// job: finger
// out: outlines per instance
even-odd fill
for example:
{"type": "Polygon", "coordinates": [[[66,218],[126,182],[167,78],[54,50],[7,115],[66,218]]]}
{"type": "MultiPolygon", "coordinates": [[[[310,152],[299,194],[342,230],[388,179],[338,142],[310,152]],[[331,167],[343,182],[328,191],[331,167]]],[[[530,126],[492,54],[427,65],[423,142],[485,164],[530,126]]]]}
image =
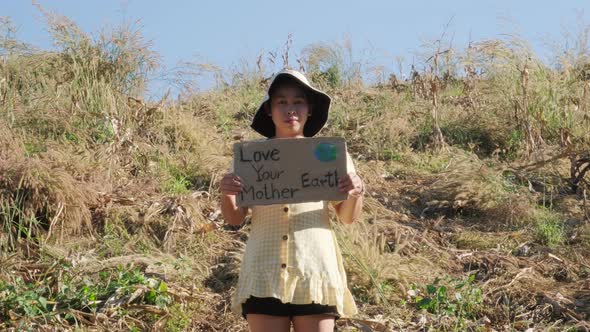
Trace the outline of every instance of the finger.
{"type": "Polygon", "coordinates": [[[241,185],[229,184],[221,187],[223,191],[224,190],[241,190],[243,187],[241,185]]]}
{"type": "Polygon", "coordinates": [[[348,186],[343,186],[338,188],[341,193],[347,193],[355,188],[351,185],[346,185],[348,186]]]}
{"type": "Polygon", "coordinates": [[[227,191],[240,191],[243,189],[243,185],[241,183],[231,180],[227,182],[222,182],[220,185],[220,189],[222,192],[227,191]]]}
{"type": "Polygon", "coordinates": [[[360,179],[357,174],[353,173],[349,173],[345,176],[348,178],[352,181],[356,181],[360,179]]]}
{"type": "Polygon", "coordinates": [[[240,181],[235,180],[231,180],[231,182],[226,183],[229,185],[239,186],[242,186],[242,182],[240,181]]]}
{"type": "Polygon", "coordinates": [[[226,190],[222,190],[222,194],[227,195],[236,195],[242,192],[240,191],[242,190],[228,189],[226,190]]]}
{"type": "Polygon", "coordinates": [[[220,186],[225,187],[231,187],[242,188],[243,186],[243,184],[239,182],[235,181],[230,181],[232,182],[224,183],[220,186]]]}
{"type": "Polygon", "coordinates": [[[338,189],[340,192],[347,192],[353,188],[353,187],[349,185],[347,186],[339,186],[338,189]]]}
{"type": "Polygon", "coordinates": [[[232,184],[241,185],[241,181],[237,179],[232,178],[229,178],[222,180],[222,184],[232,184]]]}
{"type": "Polygon", "coordinates": [[[345,193],[346,193],[351,190],[355,188],[351,185],[346,185],[348,186],[342,186],[338,188],[339,191],[345,193]]]}
{"type": "Polygon", "coordinates": [[[340,185],[345,184],[351,183],[351,178],[349,176],[345,176],[338,179],[340,180],[338,182],[340,185]]]}
{"type": "Polygon", "coordinates": [[[353,185],[352,182],[348,181],[347,181],[343,182],[340,182],[338,185],[339,189],[340,188],[351,186],[353,185]]]}

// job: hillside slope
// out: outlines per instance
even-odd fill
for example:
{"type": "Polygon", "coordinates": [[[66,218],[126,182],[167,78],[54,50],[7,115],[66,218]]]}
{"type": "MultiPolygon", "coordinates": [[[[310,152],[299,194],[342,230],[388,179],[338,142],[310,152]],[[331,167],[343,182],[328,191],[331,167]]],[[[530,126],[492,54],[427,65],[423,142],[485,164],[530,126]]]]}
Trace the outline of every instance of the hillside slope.
{"type": "MultiPolygon", "coordinates": [[[[358,317],[337,321],[343,331],[428,330],[589,330],[590,313],[590,237],[588,183],[590,129],[588,53],[562,57],[559,69],[545,67],[527,48],[514,41],[475,42],[467,50],[434,54],[407,81],[391,76],[387,83],[365,84],[354,70],[344,70],[342,49],[316,46],[299,57],[310,78],[335,99],[328,124],[321,136],[343,136],[368,189],[362,222],[350,225],[333,224],[344,256],[350,287],[361,311],[358,317]]],[[[245,321],[228,312],[249,227],[226,227],[219,212],[217,183],[231,162],[231,144],[237,141],[258,138],[247,128],[273,69],[272,62],[259,64],[259,70],[225,74],[226,80],[212,91],[182,95],[180,99],[146,103],[143,96],[148,79],[158,65],[157,58],[139,32],[123,26],[91,39],[66,18],[45,13],[59,51],[43,52],[3,34],[0,45],[0,329],[73,330],[246,331],[245,321]]]]}

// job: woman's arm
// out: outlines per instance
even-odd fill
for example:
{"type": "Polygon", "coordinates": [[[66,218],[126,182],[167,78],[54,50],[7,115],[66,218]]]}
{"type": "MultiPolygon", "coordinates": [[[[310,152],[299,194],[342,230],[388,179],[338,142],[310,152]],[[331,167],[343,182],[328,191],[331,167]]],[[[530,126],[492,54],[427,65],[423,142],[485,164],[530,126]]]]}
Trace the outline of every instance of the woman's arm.
{"type": "Polygon", "coordinates": [[[349,173],[339,180],[339,188],[340,192],[348,194],[348,198],[335,206],[336,212],[340,221],[346,224],[352,223],[358,219],[362,211],[363,201],[364,185],[359,176],[355,173],[349,173]]]}
{"type": "Polygon", "coordinates": [[[234,225],[238,225],[242,224],[247,214],[247,208],[241,208],[236,205],[236,194],[242,191],[242,184],[240,178],[232,173],[227,173],[222,179],[220,184],[221,198],[221,212],[227,224],[234,225]]]}

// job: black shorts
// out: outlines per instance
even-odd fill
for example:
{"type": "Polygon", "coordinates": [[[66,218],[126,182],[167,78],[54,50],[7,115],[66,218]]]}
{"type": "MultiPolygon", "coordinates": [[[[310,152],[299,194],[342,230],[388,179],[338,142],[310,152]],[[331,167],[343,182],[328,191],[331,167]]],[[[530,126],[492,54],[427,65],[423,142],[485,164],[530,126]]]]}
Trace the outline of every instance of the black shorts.
{"type": "Polygon", "coordinates": [[[335,306],[323,305],[314,303],[308,304],[299,304],[283,303],[278,299],[270,297],[268,298],[251,297],[242,304],[242,315],[245,319],[247,314],[260,314],[276,316],[284,316],[292,318],[293,316],[314,315],[322,314],[334,316],[336,320],[340,317],[335,306]]]}

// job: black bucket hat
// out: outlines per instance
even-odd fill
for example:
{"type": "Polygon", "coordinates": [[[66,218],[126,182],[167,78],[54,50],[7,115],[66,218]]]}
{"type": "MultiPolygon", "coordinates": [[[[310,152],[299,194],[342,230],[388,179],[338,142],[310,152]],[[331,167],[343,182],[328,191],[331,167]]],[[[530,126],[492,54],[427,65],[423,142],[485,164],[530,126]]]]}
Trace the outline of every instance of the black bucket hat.
{"type": "Polygon", "coordinates": [[[251,126],[255,131],[266,137],[270,138],[275,136],[275,126],[272,120],[272,117],[267,114],[265,110],[265,105],[270,99],[269,93],[273,87],[278,78],[284,76],[290,76],[298,82],[309,92],[310,102],[313,106],[312,115],[307,120],[304,127],[303,133],[305,137],[311,137],[317,134],[324,126],[327,122],[331,99],[327,94],[313,87],[302,73],[294,70],[284,69],[274,76],[270,84],[266,94],[253,119],[251,126]]]}

